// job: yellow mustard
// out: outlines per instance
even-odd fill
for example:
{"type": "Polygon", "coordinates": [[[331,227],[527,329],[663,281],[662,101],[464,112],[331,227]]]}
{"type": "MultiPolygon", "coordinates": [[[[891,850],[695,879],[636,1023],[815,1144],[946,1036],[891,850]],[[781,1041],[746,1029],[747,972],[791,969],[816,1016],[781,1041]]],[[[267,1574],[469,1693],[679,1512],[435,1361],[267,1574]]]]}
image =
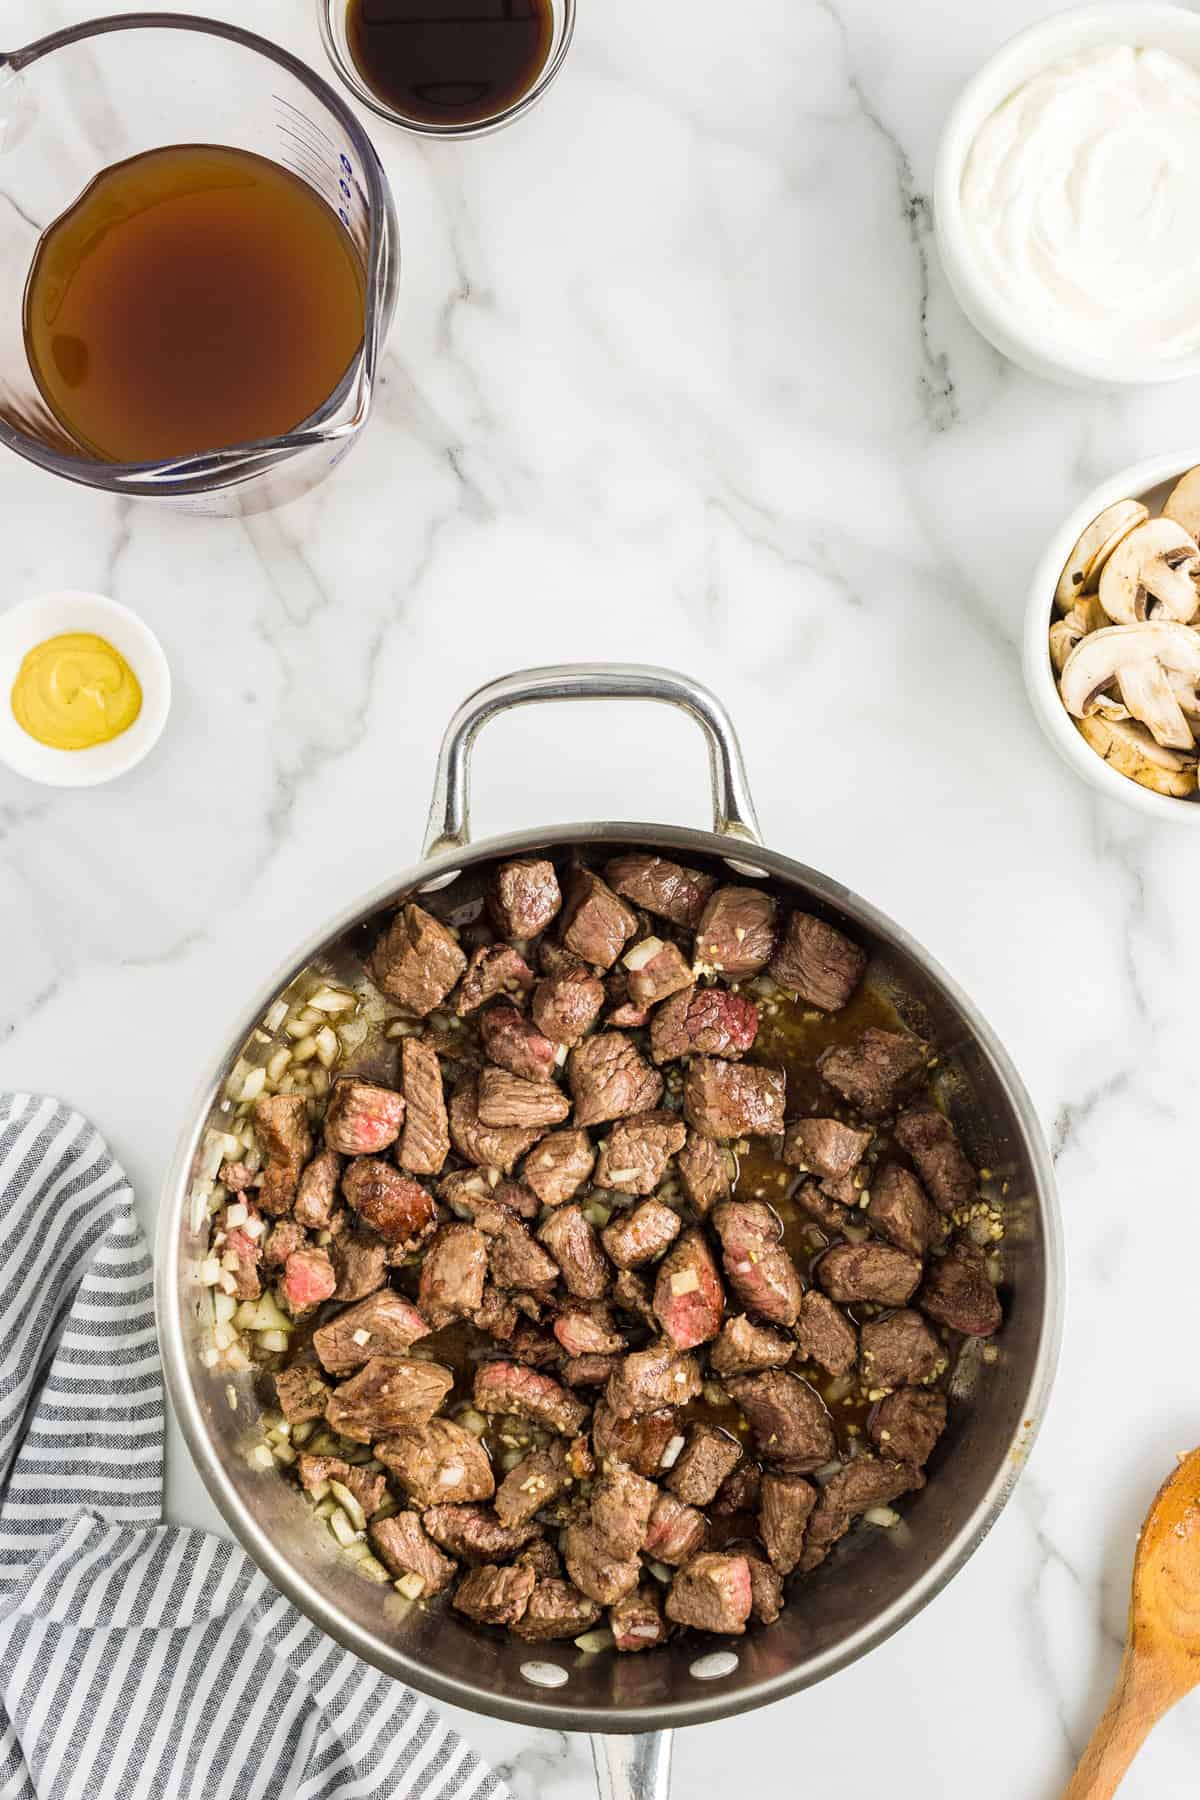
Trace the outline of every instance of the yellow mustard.
{"type": "Polygon", "coordinates": [[[102,637],[88,633],[67,633],[48,639],[30,651],[21,664],[11,695],[12,710],[18,724],[34,739],[52,748],[67,751],[88,749],[116,738],[132,725],[141,711],[142,693],[136,675],[118,651],[102,637]]]}

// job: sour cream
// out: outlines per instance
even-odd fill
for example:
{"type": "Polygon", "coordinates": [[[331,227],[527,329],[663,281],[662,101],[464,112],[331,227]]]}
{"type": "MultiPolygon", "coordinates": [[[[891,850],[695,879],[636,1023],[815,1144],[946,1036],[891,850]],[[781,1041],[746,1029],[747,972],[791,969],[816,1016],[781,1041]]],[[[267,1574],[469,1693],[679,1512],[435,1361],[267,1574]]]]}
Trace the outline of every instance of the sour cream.
{"type": "Polygon", "coordinates": [[[1169,360],[1200,349],[1200,70],[1164,51],[1110,44],[1056,63],[1025,82],[985,122],[974,139],[962,176],[961,203],[966,231],[981,271],[1026,326],[1093,356],[1169,360]]]}

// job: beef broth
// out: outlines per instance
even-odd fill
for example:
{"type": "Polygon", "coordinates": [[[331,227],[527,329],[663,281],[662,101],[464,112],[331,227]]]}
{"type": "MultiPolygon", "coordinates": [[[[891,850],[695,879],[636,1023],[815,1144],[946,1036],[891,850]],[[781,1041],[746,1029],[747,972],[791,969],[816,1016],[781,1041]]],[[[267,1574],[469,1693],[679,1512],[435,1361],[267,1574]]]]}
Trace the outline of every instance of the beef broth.
{"type": "Polygon", "coordinates": [[[466,125],[490,119],[512,106],[533,86],[545,64],[553,38],[553,0],[348,0],[345,31],[353,60],[364,81],[381,100],[407,118],[429,124],[466,125]]]}

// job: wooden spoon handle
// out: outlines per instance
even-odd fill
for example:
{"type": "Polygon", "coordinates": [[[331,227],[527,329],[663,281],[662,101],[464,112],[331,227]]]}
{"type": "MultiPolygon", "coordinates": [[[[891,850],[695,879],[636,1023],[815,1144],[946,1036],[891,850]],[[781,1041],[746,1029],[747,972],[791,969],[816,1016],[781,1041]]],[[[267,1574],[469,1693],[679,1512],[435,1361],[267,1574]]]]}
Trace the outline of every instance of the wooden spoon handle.
{"type": "Polygon", "coordinates": [[[1111,1800],[1148,1733],[1179,1696],[1171,1687],[1127,1648],[1108,1704],[1065,1792],[1063,1800],[1111,1800]]]}

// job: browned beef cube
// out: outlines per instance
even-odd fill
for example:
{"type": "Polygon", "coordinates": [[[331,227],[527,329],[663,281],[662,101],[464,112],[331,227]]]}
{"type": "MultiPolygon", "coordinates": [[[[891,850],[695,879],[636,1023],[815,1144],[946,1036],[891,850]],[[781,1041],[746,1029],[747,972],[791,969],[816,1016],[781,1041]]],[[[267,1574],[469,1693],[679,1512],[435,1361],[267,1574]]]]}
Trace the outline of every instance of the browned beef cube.
{"type": "Polygon", "coordinates": [[[560,1372],[562,1380],[570,1387],[604,1387],[619,1365],[619,1357],[614,1354],[588,1354],[569,1357],[561,1366],[560,1372]]]}
{"type": "Polygon", "coordinates": [[[661,1592],[655,1583],[645,1583],[616,1603],[609,1611],[609,1622],[618,1652],[631,1653],[653,1648],[666,1641],[667,1627],[661,1611],[661,1592]]]}
{"type": "Polygon", "coordinates": [[[392,1355],[401,1354],[430,1332],[431,1326],[412,1303],[399,1293],[384,1288],[354,1305],[341,1309],[313,1334],[313,1346],[324,1368],[334,1375],[347,1374],[379,1354],[392,1355]]]}
{"type": "Polygon", "coordinates": [[[374,1443],[374,1454],[421,1509],[440,1504],[461,1504],[491,1499],[496,1489],[489,1457],[479,1440],[461,1426],[445,1418],[432,1418],[425,1423],[402,1427],[374,1443]]]}
{"type": "Polygon", "coordinates": [[[511,1558],[540,1536],[539,1528],[532,1523],[521,1526],[504,1526],[490,1507],[474,1504],[433,1506],[422,1513],[422,1523],[433,1540],[450,1554],[472,1565],[494,1563],[511,1558]]]}
{"type": "Polygon", "coordinates": [[[835,1455],[836,1445],[831,1419],[818,1393],[805,1382],[785,1370],[770,1370],[751,1375],[725,1378],[724,1386],[748,1419],[759,1454],[765,1461],[785,1463],[799,1469],[818,1469],[835,1455]]]}
{"type": "Polygon", "coordinates": [[[703,1513],[669,1493],[660,1492],[655,1501],[643,1547],[646,1555],[669,1566],[681,1566],[704,1547],[708,1536],[708,1525],[703,1513]]]}
{"type": "Polygon", "coordinates": [[[604,1303],[580,1302],[563,1308],[556,1319],[553,1328],[555,1337],[571,1357],[594,1355],[608,1357],[626,1349],[626,1338],[616,1327],[609,1309],[604,1303]]]}
{"type": "Polygon", "coordinates": [[[415,1575],[424,1583],[423,1596],[433,1596],[448,1587],[458,1573],[457,1564],[440,1551],[426,1532],[416,1512],[406,1511],[369,1525],[371,1547],[393,1576],[415,1575]]]}
{"type": "Polygon", "coordinates": [[[526,1642],[540,1642],[579,1636],[593,1626],[600,1617],[600,1608],[569,1582],[552,1577],[539,1579],[523,1615],[512,1628],[515,1635],[526,1642]]]}
{"type": "Polygon", "coordinates": [[[747,1554],[746,1559],[751,1575],[752,1600],[751,1617],[756,1623],[773,1624],[780,1615],[783,1605],[783,1578],[762,1558],[747,1554]]]}
{"type": "Polygon", "coordinates": [[[567,1065],[568,1079],[575,1105],[575,1125],[580,1126],[592,1125],[654,1109],[662,1097],[663,1079],[645,1060],[629,1038],[620,1032],[603,1032],[592,1037],[571,1052],[567,1065]]]}
{"type": "Polygon", "coordinates": [[[480,1034],[485,1053],[492,1063],[520,1078],[542,1081],[552,1078],[556,1067],[556,1045],[542,1033],[537,1024],[506,1000],[487,1008],[479,1017],[480,1034]]]}
{"type": "Polygon", "coordinates": [[[736,1060],[753,1047],[758,1030],[758,1012],[755,1003],[746,996],[732,993],[723,988],[694,986],[675,994],[654,1012],[650,1025],[651,1055],[657,1065],[695,1054],[736,1060]]]}
{"type": "Polygon", "coordinates": [[[516,1331],[520,1315],[511,1294],[503,1291],[489,1281],[485,1284],[480,1306],[472,1318],[476,1328],[499,1342],[508,1344],[516,1331]]]}
{"type": "Polygon", "coordinates": [[[928,1047],[912,1034],[892,1032],[869,1026],[854,1043],[836,1045],[824,1051],[818,1059],[818,1066],[826,1082],[869,1118],[883,1117],[894,1109],[898,1095],[924,1067],[928,1047]]]}
{"type": "Polygon", "coordinates": [[[839,1236],[854,1219],[851,1207],[832,1197],[826,1192],[824,1183],[820,1184],[810,1179],[802,1182],[792,1196],[796,1207],[809,1218],[815,1221],[829,1237],[839,1236]]]}
{"type": "Polygon", "coordinates": [[[604,1254],[597,1234],[576,1201],[551,1212],[538,1232],[539,1239],[557,1263],[569,1292],[579,1299],[602,1299],[612,1284],[612,1268],[604,1254]]]}
{"type": "Polygon", "coordinates": [[[275,1218],[291,1211],[303,1167],[312,1154],[313,1143],[306,1102],[302,1095],[278,1094],[260,1097],[253,1105],[254,1130],[264,1151],[265,1164],[261,1175],[258,1202],[263,1212],[275,1218]]]}
{"type": "Polygon", "coordinates": [[[751,1612],[752,1590],[750,1570],[746,1556],[703,1551],[674,1576],[666,1601],[666,1616],[676,1623],[702,1630],[732,1635],[742,1635],[751,1612]]]}
{"type": "Polygon", "coordinates": [[[683,1405],[697,1396],[702,1385],[699,1366],[694,1356],[676,1351],[670,1344],[661,1343],[627,1356],[617,1375],[610,1380],[606,1393],[608,1404],[618,1415],[629,1416],[683,1405]]]}
{"type": "Polygon", "coordinates": [[[440,1064],[435,1049],[413,1037],[406,1037],[401,1044],[401,1082],[407,1110],[396,1158],[402,1168],[414,1174],[432,1175],[441,1172],[450,1148],[448,1122],[440,1064]]]}
{"type": "Polygon", "coordinates": [[[557,1580],[562,1578],[562,1564],[556,1549],[545,1538],[537,1538],[524,1549],[520,1553],[516,1560],[522,1565],[533,1567],[540,1580],[557,1580]]]}
{"type": "Polygon", "coordinates": [[[921,1280],[922,1266],[920,1260],[892,1246],[868,1244],[836,1245],[822,1255],[815,1267],[817,1281],[831,1299],[843,1304],[866,1302],[889,1306],[904,1306],[912,1296],[921,1280]]]}
{"type": "Polygon", "coordinates": [[[585,1130],[569,1129],[550,1133],[527,1155],[521,1173],[524,1181],[544,1206],[554,1207],[567,1203],[589,1179],[595,1163],[595,1152],[585,1130]]]}
{"type": "Polygon", "coordinates": [[[563,901],[553,863],[547,859],[519,858],[500,864],[492,874],[487,891],[487,905],[497,929],[502,937],[524,940],[532,938],[544,931],[557,915],[563,901]]]}
{"type": "Polygon", "coordinates": [[[567,1491],[579,1479],[577,1454],[561,1439],[556,1439],[545,1448],[533,1450],[512,1468],[501,1483],[494,1500],[497,1515],[505,1526],[523,1525],[567,1491]]]}
{"type": "Polygon", "coordinates": [[[476,1217],[485,1227],[489,1241],[488,1264],[492,1280],[497,1287],[511,1291],[539,1293],[547,1292],[559,1278],[558,1264],[535,1240],[527,1227],[498,1207],[494,1216],[485,1219],[481,1213],[476,1217]]]}
{"type": "Polygon", "coordinates": [[[570,1104],[561,1089],[553,1081],[535,1081],[522,1078],[492,1064],[481,1069],[478,1080],[477,1108],[480,1120],[487,1127],[514,1127],[547,1126],[561,1123],[570,1113],[570,1104]]]}
{"type": "Polygon", "coordinates": [[[635,851],[617,856],[606,865],[605,874],[610,886],[617,892],[654,915],[664,917],[684,929],[695,930],[704,907],[716,884],[712,877],[651,854],[635,851]]]}
{"type": "Polygon", "coordinates": [[[322,1247],[310,1246],[293,1251],[288,1257],[278,1287],[292,1317],[299,1319],[304,1318],[332,1296],[337,1286],[337,1276],[328,1252],[322,1247]]]}
{"type": "Polygon", "coordinates": [[[231,1194],[241,1194],[254,1185],[256,1176],[243,1161],[227,1161],[221,1164],[218,1178],[231,1194]]]}
{"type": "Polygon", "coordinates": [[[687,1230],[660,1264],[654,1294],[654,1310],[665,1338],[680,1350],[689,1350],[718,1337],[724,1312],[724,1292],[712,1254],[702,1232],[697,1227],[687,1230]]]}
{"type": "Polygon", "coordinates": [[[588,1413],[589,1408],[551,1378],[531,1368],[509,1361],[482,1364],[476,1371],[474,1386],[474,1405],[484,1414],[508,1414],[526,1418],[552,1432],[568,1436],[577,1433],[588,1413]]]}
{"type": "Polygon", "coordinates": [[[477,1623],[513,1627],[523,1616],[537,1580],[535,1572],[527,1567],[502,1567],[486,1565],[473,1570],[462,1579],[453,1597],[453,1607],[477,1623]]]}
{"type": "Polygon", "coordinates": [[[405,1111],[405,1102],[401,1094],[385,1086],[357,1077],[340,1077],[333,1083],[324,1120],[325,1143],[328,1147],[347,1156],[376,1155],[394,1143],[399,1135],[405,1111]]]}
{"type": "Polygon", "coordinates": [[[645,1544],[653,1510],[659,1497],[659,1491],[653,1482],[620,1462],[604,1460],[601,1473],[593,1486],[587,1518],[590,1529],[601,1548],[616,1560],[623,1561],[637,1556],[645,1544]]]}
{"type": "Polygon", "coordinates": [[[794,1329],[796,1342],[801,1356],[815,1362],[832,1376],[840,1376],[849,1372],[857,1361],[859,1348],[857,1335],[853,1324],[826,1295],[811,1288],[803,1296],[799,1315],[794,1329]]]}
{"type": "Polygon", "coordinates": [[[372,1232],[364,1231],[346,1231],[335,1238],[330,1248],[337,1281],[333,1299],[345,1303],[356,1302],[382,1288],[387,1278],[387,1246],[372,1232]]]}
{"type": "MultiPolygon", "coordinates": [[[[219,1243],[214,1241],[214,1248],[221,1248],[223,1256],[232,1254],[236,1261],[236,1267],[230,1271],[235,1281],[235,1297],[239,1300],[257,1299],[263,1290],[259,1266],[265,1254],[264,1238],[251,1233],[243,1226],[229,1227],[226,1223],[218,1233],[219,1243]]],[[[298,1244],[289,1232],[280,1242],[279,1249],[287,1251],[283,1261],[305,1242],[305,1234],[301,1231],[298,1244]]],[[[246,1223],[261,1226],[263,1221],[256,1208],[249,1207],[246,1223]]],[[[282,1219],[271,1233],[272,1239],[281,1227],[291,1227],[292,1220],[282,1219]]]]}
{"type": "Polygon", "coordinates": [[[829,1013],[844,1007],[860,983],[868,960],[867,953],[842,933],[814,916],[793,911],[788,918],[777,948],[768,966],[768,973],[779,986],[798,995],[801,1002],[829,1013]]]}
{"type": "Polygon", "coordinates": [[[947,1402],[944,1393],[903,1387],[884,1398],[873,1411],[868,1422],[868,1432],[881,1454],[918,1467],[923,1467],[945,1428],[947,1417],[947,1402]]]}
{"type": "Polygon", "coordinates": [[[553,1044],[577,1045],[595,1023],[604,1004],[605,992],[603,983],[581,963],[573,961],[542,978],[535,989],[532,1004],[533,1020],[538,1030],[553,1044]]]}
{"type": "Polygon", "coordinates": [[[789,1575],[799,1562],[807,1524],[818,1498],[816,1488],[801,1475],[784,1471],[766,1471],[762,1476],[759,1505],[759,1522],[760,1534],[773,1567],[782,1575],[789,1575]]]}
{"type": "MultiPolygon", "coordinates": [[[[529,1320],[534,1308],[529,1294],[518,1293],[513,1296],[518,1309],[526,1314],[519,1322],[507,1349],[511,1360],[533,1369],[540,1369],[559,1364],[562,1356],[561,1348],[554,1337],[529,1320]]],[[[535,1302],[536,1307],[540,1313],[540,1303],[535,1302]]]]}
{"type": "Polygon", "coordinates": [[[821,1491],[810,1519],[799,1566],[802,1571],[809,1571],[820,1563],[857,1517],[872,1507],[886,1505],[904,1493],[921,1488],[925,1483],[920,1471],[908,1465],[862,1454],[837,1472],[821,1491]]]}
{"type": "Polygon", "coordinates": [[[710,965],[727,980],[732,981],[757,974],[772,957],[776,936],[776,906],[771,897],[760,890],[738,885],[718,887],[704,906],[696,931],[696,955],[698,960],[710,965]]]}
{"type": "Polygon", "coordinates": [[[480,1119],[478,1111],[478,1079],[472,1075],[463,1078],[453,1091],[449,1105],[449,1130],[453,1147],[464,1160],[485,1168],[496,1168],[506,1175],[511,1175],[517,1162],[543,1135],[543,1127],[487,1127],[480,1119]]]}
{"type": "Polygon", "coordinates": [[[710,1354],[710,1368],[719,1376],[756,1372],[763,1369],[786,1366],[796,1349],[793,1341],[786,1333],[772,1326],[757,1324],[744,1315],[737,1315],[727,1321],[710,1354]]]}
{"type": "Polygon", "coordinates": [[[677,1432],[675,1412],[668,1408],[626,1416],[619,1414],[603,1399],[596,1404],[592,1422],[592,1440],[597,1460],[613,1459],[626,1463],[642,1476],[653,1477],[660,1472],[664,1455],[677,1432]]]}
{"type": "Polygon", "coordinates": [[[728,1201],[716,1206],[711,1218],[722,1245],[723,1266],[733,1292],[746,1309],[773,1324],[791,1328],[798,1316],[802,1293],[799,1275],[781,1240],[780,1221],[767,1205],[757,1201],[728,1201]]]}
{"type": "Polygon", "coordinates": [[[563,1541],[563,1554],[568,1574],[579,1589],[600,1606],[613,1606],[636,1588],[642,1567],[636,1556],[626,1559],[614,1556],[586,1518],[567,1525],[563,1541]]]}
{"type": "Polygon", "coordinates": [[[741,1459],[742,1451],[736,1440],[713,1425],[700,1422],[690,1428],[685,1448],[666,1477],[666,1486],[679,1499],[692,1506],[705,1507],[712,1502],[725,1479],[741,1459]]]}
{"type": "Polygon", "coordinates": [[[498,1231],[504,1215],[528,1219],[536,1218],[541,1210],[536,1197],[521,1181],[500,1179],[493,1185],[487,1174],[477,1168],[452,1172],[438,1183],[438,1196],[455,1215],[476,1224],[487,1233],[498,1231]]]}
{"type": "MultiPolygon", "coordinates": [[[[269,1269],[283,1268],[293,1253],[306,1245],[308,1238],[307,1230],[293,1218],[285,1216],[277,1221],[264,1239],[246,1239],[251,1248],[250,1267],[254,1265],[260,1250],[263,1266],[269,1269]]],[[[233,1247],[240,1260],[240,1240],[247,1235],[237,1227],[226,1237],[235,1239],[233,1247]]],[[[257,1298],[257,1294],[242,1294],[239,1287],[238,1298],[257,1298]]]]}
{"type": "Polygon", "coordinates": [[[318,1370],[309,1364],[296,1363],[287,1368],[276,1371],[273,1377],[280,1409],[285,1420],[293,1424],[304,1423],[322,1417],[331,1391],[318,1370]]]}
{"type": "Polygon", "coordinates": [[[451,932],[419,905],[410,902],[401,908],[367,960],[367,972],[374,984],[389,998],[422,1017],[439,1005],[462,975],[468,961],[451,932]]]}
{"type": "Polygon", "coordinates": [[[986,1337],[1000,1329],[1002,1316],[998,1294],[987,1273],[984,1257],[974,1246],[962,1241],[955,1241],[943,1257],[933,1262],[917,1300],[918,1307],[937,1322],[969,1336],[986,1337]]]}
{"type": "Polygon", "coordinates": [[[325,1149],[312,1158],[305,1166],[300,1177],[292,1214],[299,1225],[315,1231],[327,1228],[333,1217],[342,1167],[342,1157],[334,1151],[325,1149]]]}
{"type": "Polygon", "coordinates": [[[456,1001],[456,1012],[459,1017],[466,1017],[498,994],[524,995],[532,990],[535,978],[528,964],[518,951],[508,944],[500,943],[480,946],[472,953],[460,985],[456,1001]]]}
{"type": "Polygon", "coordinates": [[[896,1120],[895,1137],[913,1159],[926,1189],[941,1212],[948,1215],[968,1209],[978,1198],[977,1174],[961,1149],[951,1122],[932,1105],[922,1104],[905,1109],[896,1120]]]}
{"type": "Polygon", "coordinates": [[[871,1131],[855,1129],[833,1118],[811,1117],[797,1120],[786,1127],[783,1162],[822,1177],[834,1179],[850,1175],[858,1165],[872,1137],[871,1131]]]}
{"type": "Polygon", "coordinates": [[[593,871],[579,868],[574,874],[560,922],[558,935],[563,947],[589,965],[603,969],[610,969],[624,946],[637,930],[636,915],[593,871]]]}
{"type": "Polygon", "coordinates": [[[731,1156],[729,1152],[701,1133],[689,1129],[683,1149],[677,1153],[676,1165],[686,1198],[696,1212],[705,1218],[718,1202],[729,1198],[732,1190],[731,1156]]]}
{"type": "Polygon", "coordinates": [[[601,1141],[594,1179],[596,1186],[638,1196],[652,1194],[660,1184],[668,1161],[685,1144],[686,1128],[682,1119],[671,1111],[658,1110],[633,1115],[615,1122],[607,1137],[601,1141]]]}
{"type": "Polygon", "coordinates": [[[453,1385],[453,1373],[436,1363],[412,1358],[377,1356],[335,1390],[326,1404],[325,1417],[331,1429],[353,1440],[368,1443],[402,1427],[427,1422],[441,1405],[453,1385]]]}
{"type": "Polygon", "coordinates": [[[650,1198],[631,1208],[615,1214],[601,1234],[604,1247],[611,1260],[621,1269],[631,1269],[652,1260],[669,1247],[681,1231],[681,1220],[674,1211],[660,1201],[650,1198]]]}
{"type": "Polygon", "coordinates": [[[488,1270],[488,1244],[484,1236],[474,1225],[455,1221],[439,1229],[426,1250],[420,1270],[418,1304],[431,1329],[438,1330],[455,1318],[471,1316],[481,1305],[485,1278],[488,1270]]]}
{"type": "Polygon", "coordinates": [[[382,1160],[364,1157],[352,1160],[342,1177],[342,1192],[349,1205],[392,1251],[407,1253],[417,1248],[435,1229],[436,1210],[432,1195],[418,1183],[382,1160]]]}
{"type": "Polygon", "coordinates": [[[683,1084],[683,1106],[689,1124],[709,1137],[720,1140],[752,1135],[772,1136],[783,1133],[786,1078],[784,1070],[744,1065],[697,1055],[688,1065],[683,1084]]]}
{"type": "Polygon", "coordinates": [[[727,1518],[752,1513],[757,1507],[760,1495],[761,1479],[759,1468],[753,1461],[743,1460],[724,1481],[712,1506],[712,1512],[716,1517],[727,1518]]]}
{"type": "Polygon", "coordinates": [[[656,1324],[652,1304],[652,1294],[645,1279],[632,1270],[620,1270],[615,1281],[612,1298],[616,1306],[652,1327],[656,1324]]]}
{"type": "Polygon", "coordinates": [[[369,1518],[384,1504],[388,1492],[385,1476],[364,1467],[352,1465],[337,1457],[300,1454],[297,1465],[302,1488],[311,1492],[323,1483],[336,1481],[347,1488],[369,1518]]]}
{"type": "Polygon", "coordinates": [[[674,994],[693,985],[692,965],[674,943],[652,936],[639,941],[622,959],[627,978],[629,1002],[639,1008],[647,1008],[665,1000],[674,994]]]}
{"type": "Polygon", "coordinates": [[[909,1254],[923,1258],[932,1246],[940,1244],[946,1236],[946,1225],[911,1171],[889,1162],[872,1177],[867,1216],[876,1233],[909,1254]]]}

